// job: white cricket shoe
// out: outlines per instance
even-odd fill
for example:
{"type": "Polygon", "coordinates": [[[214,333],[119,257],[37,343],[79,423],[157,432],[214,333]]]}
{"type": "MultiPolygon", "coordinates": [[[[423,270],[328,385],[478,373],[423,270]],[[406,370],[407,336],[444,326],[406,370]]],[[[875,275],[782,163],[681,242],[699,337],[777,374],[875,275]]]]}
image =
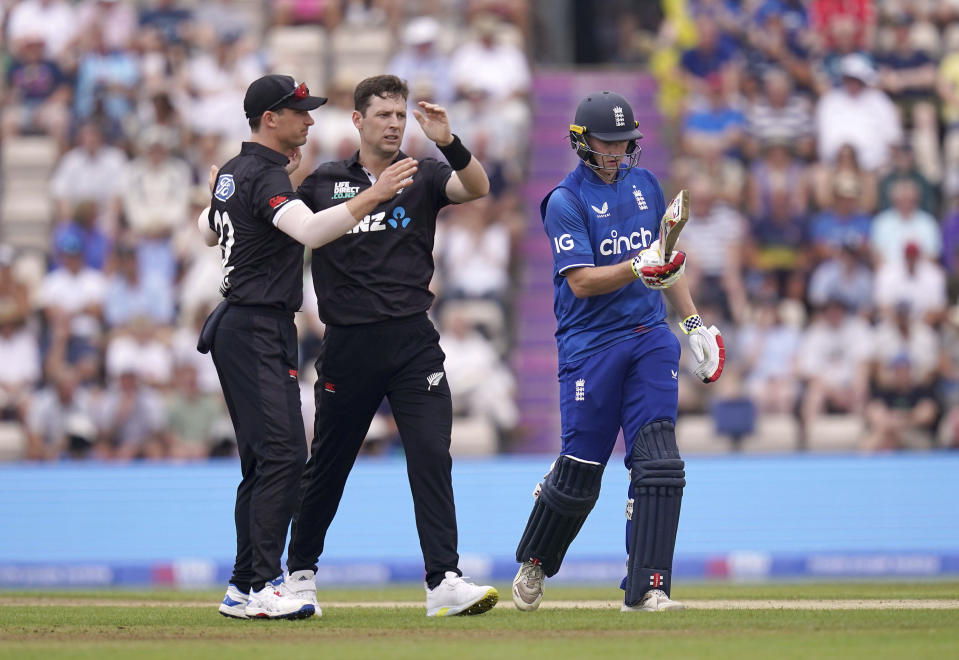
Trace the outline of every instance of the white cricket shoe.
{"type": "Polygon", "coordinates": [[[433,589],[426,588],[427,617],[440,616],[469,615],[481,614],[491,609],[498,601],[498,593],[496,589],[490,586],[479,586],[474,584],[467,578],[460,577],[455,572],[447,571],[443,581],[433,589]]]}
{"type": "Polygon", "coordinates": [[[670,599],[665,592],[659,589],[654,589],[647,592],[643,597],[638,605],[634,606],[629,606],[625,604],[621,607],[621,612],[640,611],[652,611],[685,610],[685,604],[670,599]]]}
{"type": "Polygon", "coordinates": [[[243,592],[235,585],[230,583],[222,602],[219,607],[219,613],[227,618],[247,619],[248,617],[245,611],[246,606],[249,599],[249,595],[243,592]]]}
{"type": "Polygon", "coordinates": [[[284,584],[287,595],[307,602],[314,606],[314,616],[322,616],[322,612],[317,600],[317,588],[315,580],[315,572],[311,570],[301,570],[291,573],[287,573],[284,578],[284,584]]]}
{"type": "Polygon", "coordinates": [[[521,611],[533,611],[537,609],[543,597],[546,577],[543,569],[538,562],[528,560],[522,563],[513,581],[512,586],[513,601],[517,609],[521,611]]]}
{"type": "Polygon", "coordinates": [[[314,606],[309,602],[293,597],[283,583],[283,575],[275,580],[266,583],[260,591],[251,591],[245,610],[246,616],[250,618],[285,619],[299,619],[311,617],[314,613],[314,606]]]}

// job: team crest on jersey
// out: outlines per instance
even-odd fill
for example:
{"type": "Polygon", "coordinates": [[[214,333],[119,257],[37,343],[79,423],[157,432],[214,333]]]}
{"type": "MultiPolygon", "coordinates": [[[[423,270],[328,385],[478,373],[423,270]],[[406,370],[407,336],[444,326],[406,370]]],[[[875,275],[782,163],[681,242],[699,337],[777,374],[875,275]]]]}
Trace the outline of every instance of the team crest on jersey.
{"type": "Polygon", "coordinates": [[[216,186],[214,192],[214,197],[221,202],[225,202],[235,193],[235,182],[232,174],[223,174],[218,177],[216,186]]]}
{"type": "Polygon", "coordinates": [[[610,214],[608,210],[608,202],[604,202],[601,207],[597,207],[593,205],[591,205],[592,210],[597,214],[597,218],[604,218],[609,217],[610,214]]]}
{"type": "Polygon", "coordinates": [[[634,186],[633,187],[633,195],[635,199],[640,210],[647,210],[648,206],[646,201],[641,191],[634,186]]]}
{"type": "Polygon", "coordinates": [[[339,181],[334,183],[333,195],[332,195],[331,199],[347,199],[355,197],[359,191],[359,186],[352,186],[350,181],[339,181]]]}

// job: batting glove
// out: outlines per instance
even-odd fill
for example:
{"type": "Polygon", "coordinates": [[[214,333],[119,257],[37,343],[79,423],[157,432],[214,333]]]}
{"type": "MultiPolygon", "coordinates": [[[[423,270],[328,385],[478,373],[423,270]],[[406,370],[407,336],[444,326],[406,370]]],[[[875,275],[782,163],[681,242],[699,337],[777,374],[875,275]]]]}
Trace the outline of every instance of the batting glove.
{"type": "Polygon", "coordinates": [[[674,251],[666,262],[660,254],[658,238],[650,246],[639,253],[631,262],[632,271],[635,277],[642,280],[646,288],[660,290],[668,288],[677,282],[684,272],[686,257],[685,253],[680,251],[674,251]]]}
{"type": "Polygon", "coordinates": [[[690,346],[697,363],[693,373],[705,383],[715,382],[721,375],[724,367],[725,357],[725,347],[721,332],[714,326],[706,327],[699,315],[695,314],[688,317],[680,323],[680,327],[688,337],[690,346]]]}

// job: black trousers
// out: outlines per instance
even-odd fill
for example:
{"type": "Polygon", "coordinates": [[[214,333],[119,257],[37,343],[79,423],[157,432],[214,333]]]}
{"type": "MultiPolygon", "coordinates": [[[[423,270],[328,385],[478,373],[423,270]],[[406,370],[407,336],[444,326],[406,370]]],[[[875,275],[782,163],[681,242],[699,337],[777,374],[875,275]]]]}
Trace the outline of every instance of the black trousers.
{"type": "MultiPolygon", "coordinates": [[[[438,343],[440,337],[426,314],[358,326],[328,326],[317,366],[315,434],[309,462],[303,476],[299,505],[294,515],[288,557],[289,571],[315,569],[324,547],[326,533],[335,515],[348,477],[377,408],[385,395],[389,400],[405,451],[417,529],[425,564],[427,584],[432,588],[441,582],[446,571],[458,572],[457,533],[451,475],[450,443],[452,420],[451,399],[443,364],[445,357],[438,343]]],[[[390,496],[381,492],[369,499],[370,519],[377,517],[376,499],[390,496]]]]}
{"type": "Polygon", "coordinates": [[[287,531],[296,502],[297,487],[306,461],[306,444],[297,379],[297,342],[292,313],[263,307],[243,307],[231,305],[217,328],[212,354],[236,434],[242,474],[236,497],[235,514],[237,553],[231,581],[242,589],[252,586],[259,588],[282,573],[281,562],[287,531]]]}

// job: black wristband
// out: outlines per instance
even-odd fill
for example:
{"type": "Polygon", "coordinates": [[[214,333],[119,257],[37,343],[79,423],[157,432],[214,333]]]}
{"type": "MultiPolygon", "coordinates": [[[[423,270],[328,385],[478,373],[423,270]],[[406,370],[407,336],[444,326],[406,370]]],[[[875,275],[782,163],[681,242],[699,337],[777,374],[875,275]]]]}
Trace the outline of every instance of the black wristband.
{"type": "Polygon", "coordinates": [[[441,146],[437,145],[440,150],[454,171],[458,171],[467,167],[472,158],[471,152],[463,145],[458,136],[454,134],[452,142],[445,146],[441,146]]]}

